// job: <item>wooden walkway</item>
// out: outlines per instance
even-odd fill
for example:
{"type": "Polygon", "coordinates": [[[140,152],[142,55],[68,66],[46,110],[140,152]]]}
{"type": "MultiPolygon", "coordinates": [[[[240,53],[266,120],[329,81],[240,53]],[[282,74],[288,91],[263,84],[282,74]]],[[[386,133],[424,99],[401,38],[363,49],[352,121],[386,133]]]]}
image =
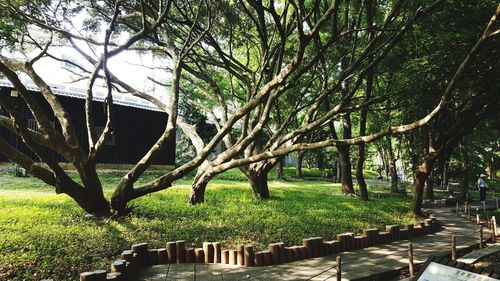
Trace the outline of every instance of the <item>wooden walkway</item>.
{"type": "MultiPolygon", "coordinates": [[[[197,264],[182,264],[160,265],[144,269],[138,277],[137,281],[152,281],[191,280],[195,281],[208,280],[336,280],[336,255],[342,256],[342,280],[350,280],[363,279],[374,276],[368,280],[377,280],[377,276],[385,272],[406,268],[408,264],[408,241],[397,241],[391,243],[349,252],[345,252],[323,257],[298,261],[274,266],[258,267],[243,267],[215,264],[211,265],[197,264]]],[[[434,209],[433,213],[445,228],[440,232],[413,239],[414,263],[422,263],[431,255],[442,255],[451,253],[451,234],[466,236],[468,238],[458,238],[457,243],[459,249],[478,243],[479,231],[479,226],[453,214],[449,209],[434,209]]],[[[491,234],[485,233],[485,240],[491,234]]]]}

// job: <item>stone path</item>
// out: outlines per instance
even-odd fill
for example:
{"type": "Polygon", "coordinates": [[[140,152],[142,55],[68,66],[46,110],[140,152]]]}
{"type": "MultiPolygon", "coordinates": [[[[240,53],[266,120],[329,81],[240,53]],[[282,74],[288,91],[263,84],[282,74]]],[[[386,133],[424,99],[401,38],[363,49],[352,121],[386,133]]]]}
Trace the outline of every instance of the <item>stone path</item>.
{"type": "MultiPolygon", "coordinates": [[[[195,264],[177,264],[153,266],[143,270],[139,276],[138,281],[203,280],[336,280],[336,256],[342,256],[342,280],[352,280],[374,276],[381,273],[405,268],[408,264],[408,241],[397,241],[391,243],[349,252],[345,252],[323,257],[298,261],[274,266],[258,267],[243,267],[215,264],[211,265],[195,264]]],[[[431,210],[444,227],[443,231],[413,239],[414,263],[422,263],[431,255],[449,254],[451,245],[451,234],[464,235],[468,238],[458,237],[457,242],[457,250],[469,246],[478,242],[479,233],[477,225],[453,214],[449,209],[436,209],[431,210]]],[[[485,238],[489,238],[489,233],[485,233],[485,238]]]]}

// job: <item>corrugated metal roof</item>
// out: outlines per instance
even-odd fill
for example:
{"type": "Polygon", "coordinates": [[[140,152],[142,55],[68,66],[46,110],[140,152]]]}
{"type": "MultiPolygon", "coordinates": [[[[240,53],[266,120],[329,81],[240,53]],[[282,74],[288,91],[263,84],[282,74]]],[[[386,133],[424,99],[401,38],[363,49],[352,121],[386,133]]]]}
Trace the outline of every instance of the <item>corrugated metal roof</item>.
{"type": "MultiPolygon", "coordinates": [[[[163,112],[153,104],[143,99],[133,96],[129,94],[113,93],[113,103],[119,105],[132,107],[139,108],[147,110],[163,112]]],[[[81,99],[86,99],[86,90],[84,89],[73,87],[67,85],[57,84],[49,84],[53,92],[57,95],[81,99]]],[[[100,91],[94,90],[93,101],[104,102],[106,94],[100,91]]],[[[39,91],[37,86],[31,82],[25,82],[24,84],[27,89],[31,91],[39,91]]],[[[11,82],[4,79],[0,79],[0,87],[5,87],[14,88],[11,82]]]]}

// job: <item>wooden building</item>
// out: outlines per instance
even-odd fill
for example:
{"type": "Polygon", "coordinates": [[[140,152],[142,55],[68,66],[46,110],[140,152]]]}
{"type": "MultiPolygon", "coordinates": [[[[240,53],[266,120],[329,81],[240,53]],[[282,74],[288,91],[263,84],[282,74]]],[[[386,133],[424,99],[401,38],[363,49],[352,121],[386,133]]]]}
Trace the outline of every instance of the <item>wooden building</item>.
{"type": "MultiPolygon", "coordinates": [[[[130,95],[114,95],[114,133],[106,143],[98,160],[105,167],[118,168],[122,165],[128,166],[139,161],[156,141],[166,128],[167,114],[159,110],[154,105],[130,95]]],[[[62,85],[52,87],[60,102],[69,114],[73,125],[81,144],[84,148],[88,147],[84,110],[86,94],[83,90],[62,85]]],[[[25,103],[8,81],[0,79],[0,94],[9,96],[12,104],[21,112],[24,120],[30,129],[37,130],[37,124],[25,103]]],[[[95,131],[100,133],[104,128],[106,120],[104,101],[105,94],[96,92],[93,104],[93,108],[95,120],[95,131]]],[[[173,166],[175,162],[175,135],[167,143],[165,147],[154,160],[153,165],[164,165],[173,166]]],[[[0,136],[33,159],[38,159],[21,140],[21,139],[5,128],[0,127],[0,136]]],[[[60,131],[60,127],[49,105],[37,90],[35,85],[26,83],[26,87],[35,95],[55,127],[60,131]]],[[[6,157],[0,154],[0,162],[7,161],[6,157]]],[[[63,158],[55,154],[59,162],[66,162],[63,158]]],[[[1,114],[6,114],[0,109],[1,114]]]]}

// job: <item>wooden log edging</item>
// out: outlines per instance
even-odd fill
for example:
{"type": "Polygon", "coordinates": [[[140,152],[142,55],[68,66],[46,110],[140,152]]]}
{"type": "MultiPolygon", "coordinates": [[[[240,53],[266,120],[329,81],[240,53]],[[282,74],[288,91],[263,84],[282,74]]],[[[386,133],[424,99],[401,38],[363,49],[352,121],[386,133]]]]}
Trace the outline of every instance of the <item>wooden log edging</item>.
{"type": "Polygon", "coordinates": [[[422,205],[423,208],[441,208],[448,207],[446,203],[446,199],[440,199],[432,201],[430,200],[423,200],[422,205]]]}
{"type": "Polygon", "coordinates": [[[410,240],[417,237],[439,231],[440,226],[435,217],[430,217],[416,224],[394,225],[388,225],[384,231],[374,228],[365,230],[357,236],[353,233],[346,233],[337,235],[336,240],[326,241],[321,237],[315,237],[304,239],[302,245],[287,246],[282,242],[269,244],[266,250],[256,252],[252,244],[238,245],[236,249],[223,249],[221,242],[204,242],[201,248],[186,247],[186,242],[182,240],[166,242],[165,248],[149,249],[148,244],[144,243],[133,244],[130,250],[124,250],[118,259],[112,262],[109,273],[105,270],[98,270],[90,272],[84,272],[80,274],[80,281],[103,281],[107,280],[126,281],[131,280],[140,267],[155,265],[181,263],[225,264],[251,267],[256,266],[266,266],[335,254],[347,251],[356,250],[400,240],[410,240]]]}

